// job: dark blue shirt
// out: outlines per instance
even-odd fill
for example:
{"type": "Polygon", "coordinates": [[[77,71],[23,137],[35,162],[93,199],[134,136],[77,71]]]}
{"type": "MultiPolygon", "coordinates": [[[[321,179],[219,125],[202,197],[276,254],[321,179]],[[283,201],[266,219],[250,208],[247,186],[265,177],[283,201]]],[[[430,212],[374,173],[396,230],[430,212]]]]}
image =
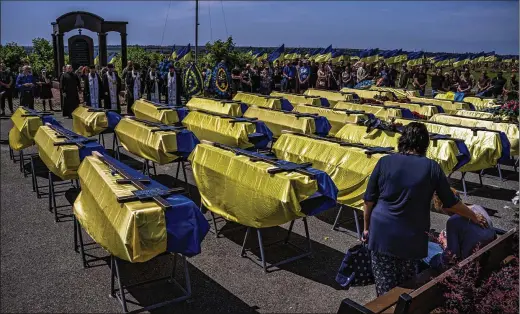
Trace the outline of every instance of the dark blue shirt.
{"type": "Polygon", "coordinates": [[[30,73],[29,75],[19,74],[16,81],[16,88],[20,90],[21,92],[28,91],[33,91],[34,87],[34,85],[31,87],[22,86],[24,85],[22,84],[30,83],[35,84],[35,82],[34,78],[30,73]]]}
{"type": "Polygon", "coordinates": [[[283,74],[284,74],[291,78],[295,78],[296,74],[296,69],[295,67],[290,65],[291,66],[285,66],[283,70],[283,74]]]}
{"type": "Polygon", "coordinates": [[[446,177],[438,163],[423,156],[398,154],[393,154],[384,157],[379,160],[369,180],[364,197],[364,201],[376,202],[370,218],[369,233],[369,250],[405,259],[420,259],[427,256],[428,248],[428,234],[430,227],[430,203],[435,190],[446,208],[454,206],[458,201],[451,190],[446,177]]]}

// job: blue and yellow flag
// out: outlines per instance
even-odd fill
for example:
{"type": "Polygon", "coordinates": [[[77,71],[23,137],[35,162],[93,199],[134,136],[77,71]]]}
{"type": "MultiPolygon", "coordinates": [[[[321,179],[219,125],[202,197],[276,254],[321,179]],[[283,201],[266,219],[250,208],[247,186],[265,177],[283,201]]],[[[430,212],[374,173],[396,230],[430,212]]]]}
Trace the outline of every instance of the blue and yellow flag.
{"type": "Polygon", "coordinates": [[[180,50],[177,56],[177,59],[175,60],[179,61],[182,60],[188,62],[188,61],[192,61],[191,49],[191,45],[189,43],[188,45],[180,50]]]}
{"type": "Polygon", "coordinates": [[[409,66],[413,66],[422,65],[424,61],[424,53],[421,51],[417,52],[412,52],[407,55],[407,65],[409,66]]]}
{"type": "Polygon", "coordinates": [[[269,55],[267,59],[270,63],[274,63],[276,61],[281,62],[284,60],[284,56],[285,48],[283,43],[282,45],[270,54],[269,55]]]}
{"type": "Polygon", "coordinates": [[[332,45],[329,46],[321,51],[320,52],[314,59],[315,62],[318,63],[327,62],[331,59],[332,55],[332,45]]]}
{"type": "Polygon", "coordinates": [[[118,60],[119,56],[117,53],[112,53],[108,58],[108,64],[113,64],[118,60]]]}
{"type": "Polygon", "coordinates": [[[360,59],[360,61],[362,61],[368,64],[375,62],[379,59],[379,49],[377,48],[373,49],[366,49],[361,51],[359,55],[360,59]]]}
{"type": "Polygon", "coordinates": [[[452,67],[461,67],[470,63],[470,55],[468,54],[464,54],[458,56],[453,63],[452,67]]]}
{"type": "Polygon", "coordinates": [[[203,81],[201,73],[197,66],[191,62],[187,66],[185,72],[183,81],[184,85],[185,93],[187,97],[191,97],[201,95],[203,91],[203,81]]]}
{"type": "Polygon", "coordinates": [[[170,56],[170,60],[176,60],[177,58],[176,46],[174,45],[172,49],[172,52],[170,56]]]}
{"type": "Polygon", "coordinates": [[[97,52],[94,59],[94,65],[99,65],[99,53],[97,52]]]}
{"type": "Polygon", "coordinates": [[[346,61],[345,55],[341,52],[337,50],[335,50],[331,55],[331,59],[330,59],[334,65],[339,64],[341,64],[341,62],[346,61]]]}
{"type": "Polygon", "coordinates": [[[494,51],[490,52],[485,54],[487,55],[484,56],[484,60],[482,61],[487,62],[495,62],[497,59],[497,57],[494,51]]]}

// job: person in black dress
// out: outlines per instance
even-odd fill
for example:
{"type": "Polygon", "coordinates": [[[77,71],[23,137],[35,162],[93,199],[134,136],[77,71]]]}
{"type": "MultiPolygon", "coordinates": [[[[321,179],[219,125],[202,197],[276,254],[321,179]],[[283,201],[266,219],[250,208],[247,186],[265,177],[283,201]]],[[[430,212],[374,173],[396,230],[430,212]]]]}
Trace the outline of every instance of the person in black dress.
{"type": "Polygon", "coordinates": [[[310,77],[309,81],[311,89],[312,88],[316,88],[317,75],[318,71],[318,66],[315,62],[314,60],[311,61],[310,72],[310,77]]]}
{"type": "Polygon", "coordinates": [[[104,109],[108,109],[117,110],[119,113],[121,109],[120,106],[120,102],[119,95],[121,91],[121,80],[118,75],[114,70],[114,64],[107,64],[107,72],[103,76],[102,80],[103,88],[103,99],[104,109]]]}
{"type": "Polygon", "coordinates": [[[49,105],[49,110],[53,111],[52,106],[52,100],[53,96],[52,91],[52,78],[47,73],[45,69],[43,69],[37,83],[40,87],[40,98],[42,102],[44,112],[46,109],[46,101],[48,101],[49,105]]]}

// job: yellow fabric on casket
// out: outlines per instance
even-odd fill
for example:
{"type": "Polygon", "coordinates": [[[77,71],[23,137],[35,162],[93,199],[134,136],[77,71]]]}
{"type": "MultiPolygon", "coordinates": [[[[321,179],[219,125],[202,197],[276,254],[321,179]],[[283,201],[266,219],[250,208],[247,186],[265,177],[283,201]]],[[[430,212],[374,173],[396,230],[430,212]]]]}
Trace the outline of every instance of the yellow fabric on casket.
{"type": "Polygon", "coordinates": [[[114,130],[121,144],[125,149],[133,154],[162,165],[171,162],[180,157],[173,153],[177,151],[177,144],[176,133],[172,131],[162,131],[152,132],[153,129],[157,129],[157,127],[149,126],[137,121],[127,118],[122,118],[114,130]]]}
{"type": "Polygon", "coordinates": [[[112,175],[111,170],[100,160],[93,156],[88,156],[83,161],[78,171],[81,187],[81,191],[74,203],[73,208],[74,214],[88,234],[107,251],[117,257],[130,262],[145,262],[167,250],[167,237],[164,210],[154,202],[136,201],[118,204],[117,197],[130,196],[136,188],[131,185],[116,184],[116,180],[123,179],[119,174],[112,175]]]}
{"type": "Polygon", "coordinates": [[[345,102],[339,102],[335,105],[334,109],[358,110],[365,111],[365,113],[369,113],[373,114],[377,117],[383,119],[394,117],[402,117],[401,110],[393,108],[387,108],[383,105],[377,106],[366,104],[360,104],[345,102]]]}
{"type": "Polygon", "coordinates": [[[299,105],[306,104],[316,106],[321,106],[321,102],[320,97],[316,96],[312,96],[295,94],[278,92],[275,91],[270,93],[271,96],[282,97],[286,99],[290,102],[293,107],[295,107],[299,105]]]}
{"type": "Polygon", "coordinates": [[[38,130],[34,138],[34,140],[38,148],[38,153],[40,158],[49,169],[53,173],[64,180],[77,179],[77,171],[80,164],[79,149],[76,145],[72,145],[54,146],[55,143],[66,141],[64,138],[58,138],[55,131],[46,126],[42,126],[38,130]]]}
{"type": "Polygon", "coordinates": [[[452,92],[448,92],[450,93],[437,93],[434,98],[434,99],[447,100],[454,100],[454,98],[455,94],[452,92]]]}
{"type": "Polygon", "coordinates": [[[471,127],[480,127],[485,128],[491,130],[500,131],[504,133],[509,140],[511,146],[510,150],[512,156],[519,156],[519,138],[520,134],[519,129],[517,124],[475,119],[465,117],[455,116],[451,116],[443,114],[437,114],[430,119],[430,121],[464,126],[471,127]]]}
{"type": "Polygon", "coordinates": [[[353,94],[337,92],[335,91],[331,91],[315,89],[307,89],[304,93],[305,95],[314,96],[318,96],[327,99],[330,105],[330,106],[334,106],[338,101],[350,101],[354,100],[354,98],[353,94]]]}
{"type": "Polygon", "coordinates": [[[385,91],[363,90],[351,88],[343,88],[339,91],[346,93],[352,93],[357,94],[359,98],[366,99],[370,99],[375,100],[380,99],[383,97],[385,97],[390,100],[394,99],[392,92],[385,91]]]}
{"type": "Polygon", "coordinates": [[[256,125],[249,122],[230,123],[231,119],[228,119],[195,111],[191,111],[182,122],[185,127],[189,130],[192,131],[199,140],[206,140],[223,144],[235,147],[248,148],[254,146],[249,142],[248,135],[256,131],[256,125]]]}
{"type": "Polygon", "coordinates": [[[136,117],[136,118],[148,121],[171,125],[179,122],[178,115],[176,111],[172,109],[159,109],[158,107],[147,101],[142,99],[140,99],[134,102],[132,109],[136,117]]]}
{"type": "Polygon", "coordinates": [[[419,96],[418,92],[413,90],[409,90],[396,88],[382,87],[375,86],[371,86],[369,90],[390,92],[394,94],[398,99],[407,99],[408,96],[419,96]]]}
{"type": "MultiPolygon", "coordinates": [[[[393,147],[394,151],[398,151],[398,141],[401,135],[398,133],[384,130],[374,129],[367,133],[367,127],[358,125],[348,124],[343,127],[336,135],[335,137],[346,142],[363,144],[368,146],[389,147],[393,147]]],[[[435,160],[441,167],[443,171],[447,174],[451,173],[458,162],[457,157],[459,153],[455,140],[431,140],[428,148],[426,156],[431,159],[435,160]]]]}
{"type": "Polygon", "coordinates": [[[43,125],[41,118],[37,116],[29,117],[24,117],[22,116],[28,112],[21,107],[18,108],[11,117],[12,123],[13,121],[13,126],[9,132],[9,144],[12,149],[17,151],[31,146],[34,144],[34,137],[38,129],[43,125]]]}
{"type": "Polygon", "coordinates": [[[446,113],[454,113],[459,110],[469,110],[471,109],[469,104],[468,103],[449,101],[451,100],[445,100],[429,98],[421,97],[409,97],[410,101],[413,103],[420,103],[437,105],[442,107],[446,113]]]}
{"type": "Polygon", "coordinates": [[[337,111],[333,109],[322,107],[316,107],[305,105],[302,105],[295,107],[293,111],[312,114],[317,114],[321,116],[326,117],[330,124],[331,124],[331,128],[328,135],[333,135],[337,132],[347,123],[356,123],[361,118],[367,118],[366,114],[352,114],[342,111],[337,111]]]}
{"type": "Polygon", "coordinates": [[[108,126],[108,120],[105,112],[88,112],[89,108],[84,106],[80,106],[74,110],[72,114],[73,120],[73,126],[72,128],[73,132],[86,137],[89,137],[97,135],[104,131],[108,126]]]}
{"type": "Polygon", "coordinates": [[[266,171],[274,166],[261,161],[252,162],[249,157],[236,155],[232,152],[206,144],[198,144],[189,157],[193,171],[193,175],[201,196],[202,203],[206,208],[228,220],[252,227],[261,228],[277,226],[306,215],[302,213],[300,203],[314,194],[318,189],[316,181],[305,175],[294,172],[289,172],[274,174],[270,174],[266,171]]]}
{"type": "MultiPolygon", "coordinates": [[[[425,124],[429,132],[440,134],[447,134],[454,138],[464,140],[471,156],[470,162],[457,170],[462,172],[477,171],[497,166],[496,165],[501,156],[502,146],[499,133],[487,131],[477,131],[477,135],[473,135],[473,131],[469,128],[459,127],[455,125],[443,125],[425,122],[420,122],[425,124]]],[[[414,120],[397,119],[395,122],[407,125],[414,120]]]]}
{"type": "Polygon", "coordinates": [[[281,99],[276,97],[270,97],[263,95],[249,93],[239,92],[234,96],[233,100],[240,101],[248,105],[252,105],[265,108],[281,110],[281,99]]]}
{"type": "Polygon", "coordinates": [[[306,134],[314,134],[316,131],[314,119],[309,117],[296,117],[296,115],[257,107],[251,106],[243,116],[247,118],[257,118],[265,123],[272,133],[274,137],[278,137],[282,135],[282,130],[286,130],[290,131],[299,132],[306,134]]]}
{"type": "Polygon", "coordinates": [[[389,101],[385,101],[384,104],[386,106],[397,106],[401,108],[409,109],[410,111],[414,112],[414,111],[429,118],[434,115],[438,113],[438,109],[436,106],[430,105],[419,104],[411,103],[402,103],[389,101]]]}
{"type": "Polygon", "coordinates": [[[186,105],[190,109],[194,110],[198,109],[215,113],[228,115],[238,117],[242,116],[241,106],[239,102],[235,102],[223,101],[205,98],[199,97],[192,97],[186,105]]]}
{"type": "Polygon", "coordinates": [[[488,112],[475,111],[467,110],[460,110],[455,113],[458,117],[459,116],[474,118],[486,119],[493,120],[497,122],[510,122],[511,120],[508,116],[496,115],[492,113],[488,112]]]}
{"type": "Polygon", "coordinates": [[[464,97],[463,100],[465,102],[472,103],[476,110],[481,110],[489,108],[492,108],[497,106],[496,101],[496,99],[491,98],[487,98],[473,97],[469,96],[471,97],[464,97]]]}
{"type": "Polygon", "coordinates": [[[278,158],[296,163],[311,162],[314,168],[326,172],[334,182],[338,189],[338,203],[360,209],[363,207],[363,196],[370,176],[378,160],[386,154],[376,154],[368,156],[363,149],[345,146],[340,146],[339,144],[300,136],[292,134],[283,134],[276,142],[273,146],[273,150],[278,158]]]}

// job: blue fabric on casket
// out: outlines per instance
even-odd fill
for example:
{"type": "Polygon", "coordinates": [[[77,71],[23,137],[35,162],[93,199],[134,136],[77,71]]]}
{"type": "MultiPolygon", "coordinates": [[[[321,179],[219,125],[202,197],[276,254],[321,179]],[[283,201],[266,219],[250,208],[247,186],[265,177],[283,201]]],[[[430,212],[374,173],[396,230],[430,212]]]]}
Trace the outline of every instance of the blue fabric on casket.
{"type": "Polygon", "coordinates": [[[291,111],[295,108],[294,107],[287,99],[283,98],[281,100],[281,110],[287,111],[291,111]]]}
{"type": "Polygon", "coordinates": [[[324,107],[330,107],[330,104],[327,98],[325,98],[321,97],[320,100],[321,106],[324,107]]]}
{"type": "Polygon", "coordinates": [[[510,142],[507,136],[504,132],[499,132],[502,145],[502,153],[500,159],[497,161],[500,163],[507,163],[510,159],[510,142]]]}
{"type": "Polygon", "coordinates": [[[186,130],[176,131],[177,151],[177,153],[182,156],[185,157],[189,156],[197,144],[201,143],[200,142],[194,134],[193,132],[186,130]]]}
{"type": "Polygon", "coordinates": [[[327,136],[331,128],[331,125],[327,118],[322,116],[317,116],[315,117],[314,118],[315,122],[315,126],[316,134],[320,135],[321,136],[327,136]]]}
{"type": "Polygon", "coordinates": [[[454,171],[460,168],[469,162],[471,158],[471,154],[464,141],[459,139],[455,139],[456,145],[459,151],[459,156],[458,154],[457,159],[458,161],[453,170],[454,171]]]}
{"type": "Polygon", "coordinates": [[[113,131],[117,125],[120,121],[122,117],[121,115],[116,112],[112,111],[107,111],[106,113],[108,124],[108,128],[113,131]]]}
{"type": "Polygon", "coordinates": [[[256,126],[256,133],[261,134],[263,135],[263,139],[255,144],[255,148],[260,149],[266,148],[269,142],[271,142],[273,135],[269,128],[266,126],[264,122],[260,121],[254,121],[254,122],[256,126]]]}
{"type": "MultiPolygon", "coordinates": [[[[96,151],[100,153],[106,154],[106,150],[105,149],[101,144],[96,141],[91,141],[89,142],[83,143],[83,146],[81,147],[78,146],[79,150],[79,154],[80,160],[81,161],[86,157],[92,155],[92,151],[96,151]]],[[[61,130],[62,132],[74,137],[76,138],[74,139],[80,141],[83,140],[90,140],[87,138],[79,135],[65,128],[60,125],[55,125],[54,127],[61,130]]],[[[64,137],[63,141],[68,141],[64,137]]]]}
{"type": "MultiPolygon", "coordinates": [[[[196,204],[188,198],[178,194],[175,194],[165,198],[173,207],[165,211],[165,221],[167,233],[167,252],[179,253],[188,257],[195,256],[201,252],[201,243],[209,230],[209,224],[196,204]]],[[[133,169],[104,153],[104,158],[111,161],[133,177],[140,179],[148,179],[151,183],[144,183],[147,187],[152,188],[167,189],[166,187],[144,175],[138,171],[133,169]]]]}
{"type": "Polygon", "coordinates": [[[176,111],[178,116],[179,122],[182,122],[185,117],[186,117],[189,112],[189,110],[185,107],[181,107],[183,108],[175,108],[176,111]]]}

